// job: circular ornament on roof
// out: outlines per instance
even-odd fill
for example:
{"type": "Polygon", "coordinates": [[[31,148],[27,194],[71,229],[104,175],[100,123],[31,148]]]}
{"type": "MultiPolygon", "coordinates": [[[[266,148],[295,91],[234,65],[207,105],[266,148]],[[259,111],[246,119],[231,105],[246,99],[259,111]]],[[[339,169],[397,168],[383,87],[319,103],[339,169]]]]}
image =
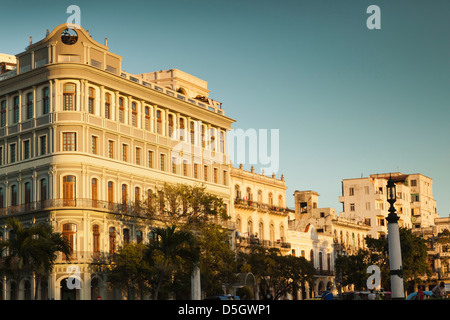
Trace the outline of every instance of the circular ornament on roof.
{"type": "Polygon", "coordinates": [[[76,31],[73,29],[66,28],[61,34],[61,40],[64,44],[68,45],[72,45],[76,43],[78,39],[78,35],[76,31]]]}

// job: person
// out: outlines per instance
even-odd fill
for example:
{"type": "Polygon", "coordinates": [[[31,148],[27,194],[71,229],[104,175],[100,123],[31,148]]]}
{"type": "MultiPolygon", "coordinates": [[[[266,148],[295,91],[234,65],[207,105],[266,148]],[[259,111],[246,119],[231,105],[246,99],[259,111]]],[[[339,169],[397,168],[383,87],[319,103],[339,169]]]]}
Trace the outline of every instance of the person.
{"type": "Polygon", "coordinates": [[[322,300],[333,300],[333,295],[331,291],[331,288],[328,287],[327,290],[322,293],[322,300]]]}
{"type": "Polygon", "coordinates": [[[436,298],[440,298],[442,299],[444,298],[446,294],[445,289],[445,284],[444,282],[440,282],[439,287],[437,284],[432,290],[432,297],[436,298]]]}
{"type": "Polygon", "coordinates": [[[424,297],[425,295],[422,289],[422,286],[418,286],[417,299],[420,300],[424,300],[424,297]]]}
{"type": "Polygon", "coordinates": [[[371,300],[375,300],[376,298],[376,292],[375,294],[374,289],[371,289],[370,293],[368,295],[368,299],[371,300]]]}

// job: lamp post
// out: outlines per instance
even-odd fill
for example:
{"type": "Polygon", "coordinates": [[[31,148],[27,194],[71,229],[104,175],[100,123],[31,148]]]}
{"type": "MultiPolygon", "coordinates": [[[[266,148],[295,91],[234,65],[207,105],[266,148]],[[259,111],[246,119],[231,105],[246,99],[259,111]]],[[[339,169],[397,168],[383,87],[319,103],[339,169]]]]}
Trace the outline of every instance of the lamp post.
{"type": "Polygon", "coordinates": [[[392,294],[392,299],[404,299],[404,290],[402,270],[402,262],[400,240],[398,221],[399,220],[394,204],[396,201],[396,187],[394,182],[390,176],[387,185],[387,200],[390,204],[389,213],[386,219],[388,222],[388,244],[390,267],[391,290],[392,294]]]}

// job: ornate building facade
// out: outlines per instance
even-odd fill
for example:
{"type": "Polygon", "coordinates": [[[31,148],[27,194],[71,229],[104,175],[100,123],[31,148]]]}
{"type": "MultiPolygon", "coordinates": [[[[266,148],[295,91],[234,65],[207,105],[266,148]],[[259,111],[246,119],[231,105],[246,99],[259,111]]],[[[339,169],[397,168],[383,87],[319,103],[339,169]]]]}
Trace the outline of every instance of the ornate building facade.
{"type": "MultiPolygon", "coordinates": [[[[110,52],[107,46],[97,42],[82,28],[71,29],[62,24],[46,35],[44,39],[28,46],[24,52],[17,54],[16,68],[0,74],[0,237],[7,238],[9,231],[5,224],[7,217],[14,215],[26,226],[42,222],[49,223],[69,240],[72,250],[71,262],[59,257],[50,278],[42,284],[37,299],[91,299],[101,296],[105,299],[117,298],[119,293],[108,291],[105,277],[90,270],[91,263],[107,263],[118,247],[129,241],[145,241],[151,227],[143,217],[129,209],[129,204],[156,191],[166,183],[179,183],[206,186],[208,192],[223,198],[228,210],[231,206],[230,185],[229,178],[231,167],[228,160],[226,134],[234,120],[226,117],[220,103],[209,98],[206,82],[175,69],[132,76],[121,69],[122,57],[110,52]],[[74,291],[66,288],[69,275],[78,280],[79,287],[74,291]]],[[[34,298],[34,275],[27,275],[19,283],[7,278],[0,279],[0,299],[11,299],[14,291],[19,289],[19,299],[34,298]]]]}

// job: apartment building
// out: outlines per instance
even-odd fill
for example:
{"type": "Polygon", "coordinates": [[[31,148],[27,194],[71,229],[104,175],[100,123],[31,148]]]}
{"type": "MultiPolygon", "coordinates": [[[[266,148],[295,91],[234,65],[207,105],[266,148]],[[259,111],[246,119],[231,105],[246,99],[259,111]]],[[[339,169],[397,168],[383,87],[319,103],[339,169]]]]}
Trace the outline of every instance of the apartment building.
{"type": "MultiPolygon", "coordinates": [[[[38,42],[30,44],[25,51],[16,55],[16,68],[0,74],[0,216],[1,236],[7,238],[9,230],[5,226],[5,218],[14,215],[27,225],[45,221],[68,238],[72,249],[72,259],[69,263],[60,257],[49,280],[41,284],[42,291],[38,293],[38,299],[91,299],[99,295],[106,299],[117,298],[119,293],[108,291],[104,274],[92,272],[88,265],[93,262],[108,263],[110,255],[120,246],[129,241],[145,241],[151,228],[141,216],[127,210],[129,204],[158,190],[165,183],[204,184],[209,192],[223,198],[228,210],[232,204],[230,177],[231,166],[228,160],[226,134],[234,120],[226,116],[220,103],[210,98],[206,82],[176,69],[133,75],[121,70],[122,57],[109,51],[109,47],[94,40],[82,27],[72,29],[63,23],[38,42]],[[68,290],[66,282],[74,267],[81,286],[76,290],[68,290]]],[[[17,283],[11,279],[0,279],[0,298],[9,299],[13,291],[19,290],[19,298],[33,298],[35,285],[33,275],[26,275],[17,283]]]]}
{"type": "Polygon", "coordinates": [[[244,170],[242,164],[237,168],[232,168],[230,177],[231,183],[234,189],[233,214],[232,219],[235,223],[236,233],[236,244],[239,250],[245,250],[254,245],[262,245],[268,247],[277,247],[285,253],[290,252],[290,244],[287,239],[288,224],[290,211],[286,206],[286,187],[283,175],[279,180],[274,174],[271,177],[256,173],[253,167],[248,171],[244,170]]]}
{"type": "Polygon", "coordinates": [[[434,220],[437,216],[436,209],[436,203],[432,194],[432,179],[420,174],[403,174],[398,172],[386,174],[373,174],[368,177],[349,179],[342,180],[342,194],[339,198],[344,210],[340,213],[340,217],[353,218],[357,217],[363,220],[372,227],[368,234],[373,238],[385,237],[387,234],[387,221],[385,220],[388,214],[389,204],[387,201],[386,190],[387,181],[391,177],[396,184],[397,198],[395,205],[399,219],[399,226],[407,228],[418,228],[434,225],[434,220]]]}

